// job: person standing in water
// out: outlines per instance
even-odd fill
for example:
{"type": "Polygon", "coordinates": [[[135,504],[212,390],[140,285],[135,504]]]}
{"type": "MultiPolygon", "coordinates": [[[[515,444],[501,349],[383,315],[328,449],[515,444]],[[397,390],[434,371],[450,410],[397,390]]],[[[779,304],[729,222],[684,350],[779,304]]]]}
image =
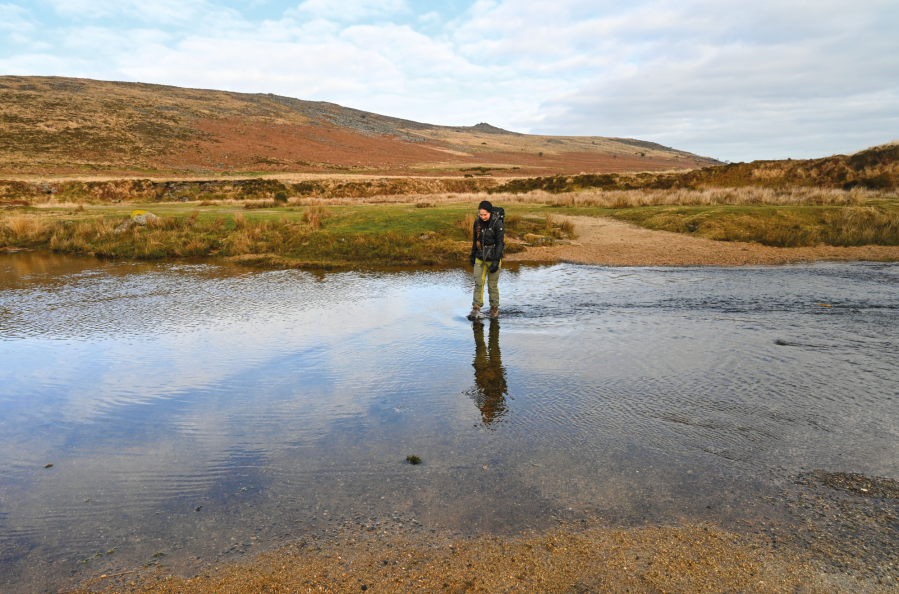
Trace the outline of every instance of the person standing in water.
{"type": "Polygon", "coordinates": [[[504,209],[495,207],[488,201],[482,201],[478,207],[478,213],[473,226],[473,239],[470,262],[473,267],[475,285],[473,297],[472,310],[468,315],[469,319],[478,319],[484,304],[483,297],[485,283],[487,284],[490,304],[490,317],[496,319],[499,314],[499,298],[498,279],[504,247],[504,209]]]}

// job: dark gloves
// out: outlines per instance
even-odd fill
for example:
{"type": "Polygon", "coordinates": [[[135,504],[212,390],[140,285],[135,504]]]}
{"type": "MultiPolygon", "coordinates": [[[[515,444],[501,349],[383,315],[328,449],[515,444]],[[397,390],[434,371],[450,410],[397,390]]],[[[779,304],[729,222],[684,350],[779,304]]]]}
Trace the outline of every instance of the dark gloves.
{"type": "Polygon", "coordinates": [[[499,270],[500,262],[499,260],[494,260],[491,264],[488,272],[492,274],[495,273],[499,270]]]}
{"type": "Polygon", "coordinates": [[[470,262],[471,266],[474,266],[475,264],[475,259],[476,261],[475,255],[473,252],[470,256],[470,262]]]}

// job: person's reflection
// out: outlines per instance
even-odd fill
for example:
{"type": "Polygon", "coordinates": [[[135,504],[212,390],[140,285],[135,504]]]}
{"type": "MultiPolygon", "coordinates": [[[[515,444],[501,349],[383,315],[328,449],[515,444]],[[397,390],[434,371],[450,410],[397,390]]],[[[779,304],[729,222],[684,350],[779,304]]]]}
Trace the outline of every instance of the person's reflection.
{"type": "Polygon", "coordinates": [[[488,344],[484,339],[484,324],[480,322],[473,323],[473,327],[476,350],[473,364],[475,380],[475,387],[470,393],[481,413],[483,424],[489,428],[493,424],[499,422],[508,412],[506,400],[507,388],[505,369],[502,364],[499,342],[499,321],[495,319],[489,321],[488,344]]]}

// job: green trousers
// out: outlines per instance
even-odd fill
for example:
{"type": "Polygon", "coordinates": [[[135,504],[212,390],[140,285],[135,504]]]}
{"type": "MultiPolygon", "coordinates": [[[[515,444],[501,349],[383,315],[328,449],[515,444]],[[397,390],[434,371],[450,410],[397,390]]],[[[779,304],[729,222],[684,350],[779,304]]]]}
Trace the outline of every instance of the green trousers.
{"type": "Polygon", "coordinates": [[[476,258],[473,272],[475,283],[473,298],[473,304],[483,308],[484,303],[483,298],[485,281],[488,288],[489,300],[491,307],[499,307],[499,301],[498,279],[500,272],[499,268],[494,274],[489,272],[491,262],[484,262],[476,258]]]}

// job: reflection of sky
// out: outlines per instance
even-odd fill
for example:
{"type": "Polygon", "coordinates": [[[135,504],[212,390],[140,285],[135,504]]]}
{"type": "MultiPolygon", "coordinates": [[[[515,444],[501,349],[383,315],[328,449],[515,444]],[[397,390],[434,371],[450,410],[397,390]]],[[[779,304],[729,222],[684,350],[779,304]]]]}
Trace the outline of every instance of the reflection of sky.
{"type": "MultiPolygon", "coordinates": [[[[150,308],[127,306],[110,313],[106,303],[76,303],[77,312],[56,313],[37,338],[4,343],[4,385],[15,388],[6,394],[47,385],[66,385],[64,416],[84,423],[110,406],[172,397],[212,385],[226,385],[232,379],[277,359],[301,372],[306,367],[332,366],[346,380],[370,376],[372,359],[344,352],[347,344],[362,353],[373,347],[372,340],[392,341],[409,331],[410,313],[417,302],[433,303],[440,292],[429,286],[384,298],[377,278],[370,281],[377,289],[360,294],[356,288],[350,293],[339,281],[327,284],[310,282],[299,273],[293,283],[246,278],[232,279],[238,295],[246,285],[259,284],[246,299],[232,300],[230,295],[210,298],[195,289],[191,278],[176,278],[155,296],[150,308]],[[170,309],[165,305],[173,300],[195,302],[202,315],[195,317],[189,306],[170,309]],[[116,335],[118,322],[127,329],[124,339],[116,335]],[[395,329],[398,320],[405,317],[402,329],[395,329]]],[[[71,286],[59,292],[81,295],[97,287],[71,286]]],[[[66,295],[56,294],[56,302],[65,302],[66,295]]],[[[27,304],[38,310],[40,302],[27,304]]],[[[258,378],[263,384],[272,378],[258,378]]]]}
{"type": "MultiPolygon", "coordinates": [[[[128,331],[123,339],[114,338],[116,320],[101,320],[109,308],[109,292],[120,291],[99,278],[98,287],[70,282],[60,292],[78,296],[77,311],[57,313],[42,325],[43,337],[3,342],[5,364],[2,381],[8,388],[2,402],[4,418],[18,421],[18,429],[6,433],[5,466],[26,467],[65,451],[102,456],[130,449],[141,454],[142,463],[155,467],[157,458],[163,459],[173,481],[195,473],[197,463],[218,466],[240,449],[274,457],[277,451],[328,434],[330,424],[360,417],[381,399],[402,400],[410,410],[417,407],[413,393],[429,388],[435,393],[447,382],[464,386],[470,377],[468,335],[461,333],[459,349],[447,351],[446,329],[459,323],[422,312],[422,303],[448,313],[465,300],[464,292],[455,295],[443,284],[413,282],[407,290],[391,292],[394,277],[367,276],[366,287],[350,287],[338,276],[324,283],[300,273],[269,273],[233,279],[232,293],[209,290],[194,278],[175,274],[164,283],[150,278],[156,296],[151,304],[122,320],[128,331]],[[426,382],[416,376],[443,357],[460,357],[463,362],[426,382]],[[27,434],[49,422],[59,430],[29,442],[27,434]],[[85,310],[84,294],[99,290],[100,304],[85,310]],[[172,443],[190,449],[190,455],[174,455],[172,443]],[[211,316],[208,295],[213,293],[219,315],[211,316]],[[193,308],[205,313],[200,323],[190,314],[193,308]],[[137,330],[132,318],[142,320],[137,330]]],[[[461,405],[444,409],[443,415],[472,414],[461,405]]],[[[107,472],[133,474],[110,460],[107,472]]],[[[130,469],[134,461],[126,456],[120,463],[130,469]]],[[[57,294],[54,301],[63,303],[66,296],[57,294]]]]}
{"type": "MultiPolygon", "coordinates": [[[[461,272],[389,275],[346,273],[319,278],[301,271],[212,275],[208,267],[163,266],[114,280],[100,272],[79,273],[47,293],[38,278],[32,287],[20,284],[0,302],[27,337],[0,342],[4,363],[0,376],[6,396],[0,398],[4,421],[25,429],[29,423],[56,423],[67,426],[175,415],[172,425],[187,435],[227,439],[217,415],[249,414],[227,406],[229,401],[249,402],[262,419],[301,416],[314,408],[318,424],[329,415],[364,416],[375,399],[419,392],[422,386],[470,382],[471,336],[457,318],[467,300],[467,280],[461,272]],[[172,403],[154,411],[156,401],[172,403]],[[52,312],[41,306],[51,299],[52,312]]],[[[787,372],[797,361],[796,352],[773,346],[773,338],[802,329],[816,312],[803,308],[821,300],[878,305],[887,296],[881,283],[867,282],[865,291],[833,285],[829,276],[806,269],[782,269],[783,282],[759,284],[764,268],[734,277],[714,270],[641,272],[627,269],[589,269],[564,266],[531,270],[505,278],[504,359],[518,367],[518,377],[541,378],[529,391],[539,393],[548,386],[569,385],[568,392],[620,390],[701,390],[711,382],[720,395],[766,380],[774,390],[788,391],[797,378],[787,372]]],[[[822,368],[830,364],[835,350],[803,351],[800,362],[818,371],[802,378],[809,389],[851,388],[854,376],[829,377],[822,368]]],[[[825,340],[860,341],[871,336],[862,319],[825,340]]],[[[868,372],[885,381],[892,369],[871,352],[868,372]]],[[[890,268],[878,272],[889,280],[890,268]]]]}
{"type": "Polygon", "coordinates": [[[897,471],[894,352],[899,341],[895,295],[899,267],[857,264],[745,269],[610,269],[560,265],[503,272],[500,346],[508,389],[503,420],[493,431],[480,432],[481,414],[472,401],[475,347],[471,324],[464,319],[472,283],[463,270],[395,274],[256,272],[204,265],[142,265],[139,270],[98,264],[96,269],[67,274],[65,268],[12,278],[0,272],[0,386],[0,515],[0,536],[58,529],[62,509],[68,522],[99,522],[110,507],[84,507],[84,499],[105,500],[118,513],[139,515],[178,497],[234,496],[234,481],[252,482],[276,499],[325,475],[322,460],[332,460],[348,479],[368,473],[390,474],[411,445],[426,455],[434,484],[465,490],[470,486],[452,470],[470,462],[471,452],[519,462],[539,456],[556,460],[586,484],[610,454],[640,448],[698,460],[712,460],[755,473],[776,465],[795,467],[819,466],[889,475],[897,471]],[[50,473],[35,472],[48,461],[56,464],[50,473]]]}

